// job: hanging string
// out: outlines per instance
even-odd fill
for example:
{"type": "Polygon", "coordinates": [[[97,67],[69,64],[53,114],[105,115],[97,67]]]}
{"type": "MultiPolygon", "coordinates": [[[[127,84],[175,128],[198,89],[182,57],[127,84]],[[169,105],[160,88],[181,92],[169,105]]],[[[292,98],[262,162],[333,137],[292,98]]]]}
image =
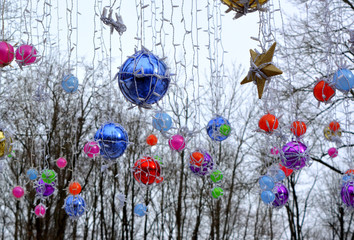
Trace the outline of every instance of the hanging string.
{"type": "Polygon", "coordinates": [[[5,38],[5,33],[4,29],[5,31],[5,26],[4,21],[5,23],[4,14],[6,0],[3,1],[2,14],[2,39],[4,42],[5,38]]]}

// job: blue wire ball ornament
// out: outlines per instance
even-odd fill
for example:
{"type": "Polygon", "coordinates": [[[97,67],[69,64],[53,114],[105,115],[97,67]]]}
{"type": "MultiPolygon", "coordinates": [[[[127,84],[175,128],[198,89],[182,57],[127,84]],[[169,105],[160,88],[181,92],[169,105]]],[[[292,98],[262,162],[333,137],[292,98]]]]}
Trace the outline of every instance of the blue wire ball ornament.
{"type": "Polygon", "coordinates": [[[27,176],[30,180],[34,180],[37,179],[38,175],[38,171],[37,170],[32,168],[31,170],[30,168],[27,172],[27,176]]]}
{"type": "Polygon", "coordinates": [[[350,70],[345,68],[341,68],[334,74],[333,78],[333,82],[335,85],[336,89],[337,89],[343,92],[349,92],[354,86],[354,75],[350,70]]]}
{"type": "Polygon", "coordinates": [[[141,217],[145,216],[147,211],[147,207],[144,204],[140,203],[141,204],[137,204],[134,208],[134,211],[135,215],[141,217]]]}
{"type": "Polygon", "coordinates": [[[120,124],[114,123],[106,123],[95,133],[94,140],[99,143],[100,149],[100,155],[107,159],[111,159],[111,160],[115,159],[119,157],[123,154],[126,149],[129,142],[128,135],[126,131],[120,124]]]}
{"type": "Polygon", "coordinates": [[[165,132],[169,130],[172,126],[172,119],[167,113],[163,112],[158,112],[158,114],[157,112],[153,118],[152,123],[152,124],[154,128],[160,131],[165,132]]]}
{"type": "Polygon", "coordinates": [[[153,54],[144,48],[140,51],[136,52],[133,56],[129,57],[121,67],[118,76],[118,81],[119,87],[125,98],[132,103],[144,108],[151,108],[151,105],[158,102],[167,92],[170,82],[170,76],[167,65],[153,54]]]}
{"type": "Polygon", "coordinates": [[[74,195],[76,196],[70,195],[66,198],[64,208],[69,217],[73,219],[76,219],[82,216],[84,213],[86,209],[86,204],[84,199],[79,195],[74,195]]]}
{"type": "Polygon", "coordinates": [[[218,116],[209,121],[209,122],[206,129],[207,131],[207,133],[212,140],[218,141],[222,141],[228,138],[230,134],[231,130],[231,128],[230,124],[228,120],[220,116],[218,116]]]}
{"type": "Polygon", "coordinates": [[[69,93],[73,93],[77,91],[78,89],[78,79],[72,74],[67,74],[69,75],[65,75],[62,80],[61,85],[65,92],[69,93]]]}

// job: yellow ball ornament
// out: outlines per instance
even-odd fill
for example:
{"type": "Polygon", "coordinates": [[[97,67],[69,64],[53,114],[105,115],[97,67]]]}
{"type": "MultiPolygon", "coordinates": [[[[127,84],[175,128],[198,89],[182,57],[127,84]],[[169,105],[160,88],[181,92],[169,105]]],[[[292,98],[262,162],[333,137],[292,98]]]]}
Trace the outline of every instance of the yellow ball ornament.
{"type": "Polygon", "coordinates": [[[324,128],[323,132],[326,139],[330,141],[334,141],[337,137],[337,139],[342,136],[342,132],[341,129],[336,130],[338,131],[332,131],[328,126],[324,128]]]}

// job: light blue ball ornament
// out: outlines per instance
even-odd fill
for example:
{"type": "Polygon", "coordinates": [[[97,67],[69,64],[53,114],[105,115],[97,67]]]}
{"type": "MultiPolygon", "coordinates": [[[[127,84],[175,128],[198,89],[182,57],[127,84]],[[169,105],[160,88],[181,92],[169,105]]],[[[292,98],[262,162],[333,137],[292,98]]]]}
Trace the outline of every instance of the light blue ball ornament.
{"type": "Polygon", "coordinates": [[[283,172],[280,168],[275,175],[274,178],[274,180],[277,182],[279,182],[286,178],[286,176],[284,172],[284,170],[283,172]]]}
{"type": "Polygon", "coordinates": [[[271,190],[273,189],[275,185],[274,180],[269,176],[266,175],[262,176],[259,180],[260,187],[263,191],[267,190],[271,190]]]}
{"type": "Polygon", "coordinates": [[[352,179],[351,175],[346,175],[348,174],[344,175],[342,179],[343,183],[345,183],[351,180],[352,180],[352,179]]]}
{"type": "Polygon", "coordinates": [[[83,215],[86,209],[86,204],[84,199],[79,195],[74,195],[76,196],[70,195],[66,198],[64,208],[69,217],[74,219],[77,218],[78,218],[83,215]]]}
{"type": "Polygon", "coordinates": [[[27,172],[27,177],[31,180],[36,180],[38,176],[38,171],[35,169],[29,169],[27,172]]]}
{"type": "Polygon", "coordinates": [[[167,113],[163,112],[157,112],[153,117],[152,124],[154,128],[160,131],[166,132],[167,131],[172,128],[172,119],[167,113]]]}
{"type": "Polygon", "coordinates": [[[261,200],[266,204],[271,204],[275,199],[275,194],[271,191],[270,191],[266,190],[268,191],[263,191],[261,194],[261,200]]]}
{"type": "Polygon", "coordinates": [[[65,75],[62,80],[61,85],[65,92],[69,93],[73,93],[77,91],[78,89],[78,79],[72,74],[67,74],[69,75],[65,75]]]}
{"type": "Polygon", "coordinates": [[[208,136],[213,140],[216,141],[222,141],[228,138],[230,134],[231,130],[231,128],[230,124],[228,120],[220,116],[216,116],[216,117],[209,121],[209,122],[206,128],[208,136]]]}
{"type": "Polygon", "coordinates": [[[335,85],[336,89],[341,90],[339,91],[347,92],[351,90],[354,86],[354,75],[350,70],[345,68],[341,68],[334,74],[333,78],[333,82],[335,85]]]}
{"type": "Polygon", "coordinates": [[[128,58],[120,68],[118,75],[118,81],[119,87],[125,98],[132,103],[144,108],[151,108],[151,105],[158,102],[166,94],[171,80],[168,68],[165,63],[149,51],[143,48],[143,50],[137,52],[132,56],[128,58]]]}
{"type": "Polygon", "coordinates": [[[147,211],[147,207],[144,204],[140,203],[141,204],[137,204],[134,209],[134,211],[135,215],[141,217],[145,216],[147,211]]]}

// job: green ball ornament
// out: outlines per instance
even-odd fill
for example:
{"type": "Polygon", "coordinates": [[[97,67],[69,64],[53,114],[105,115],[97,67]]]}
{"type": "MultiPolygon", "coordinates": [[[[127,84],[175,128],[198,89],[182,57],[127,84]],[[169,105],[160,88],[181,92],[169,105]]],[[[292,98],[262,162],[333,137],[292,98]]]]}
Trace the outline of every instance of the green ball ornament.
{"type": "Polygon", "coordinates": [[[221,125],[219,129],[221,134],[224,136],[228,136],[230,133],[231,129],[230,125],[226,124],[222,124],[224,125],[221,125]]]}
{"type": "Polygon", "coordinates": [[[223,197],[223,189],[219,187],[216,187],[212,189],[212,194],[213,198],[217,199],[221,197],[222,195],[223,197]]]}
{"type": "Polygon", "coordinates": [[[49,184],[55,181],[56,175],[55,171],[47,169],[45,169],[42,173],[41,178],[42,176],[42,179],[44,182],[49,184]]]}
{"type": "Polygon", "coordinates": [[[211,180],[215,183],[217,183],[221,181],[222,181],[223,177],[223,175],[221,171],[220,170],[216,170],[212,172],[210,176],[211,180]]]}
{"type": "Polygon", "coordinates": [[[163,163],[162,158],[157,155],[156,156],[155,154],[154,159],[160,163],[161,166],[163,163]]]}

